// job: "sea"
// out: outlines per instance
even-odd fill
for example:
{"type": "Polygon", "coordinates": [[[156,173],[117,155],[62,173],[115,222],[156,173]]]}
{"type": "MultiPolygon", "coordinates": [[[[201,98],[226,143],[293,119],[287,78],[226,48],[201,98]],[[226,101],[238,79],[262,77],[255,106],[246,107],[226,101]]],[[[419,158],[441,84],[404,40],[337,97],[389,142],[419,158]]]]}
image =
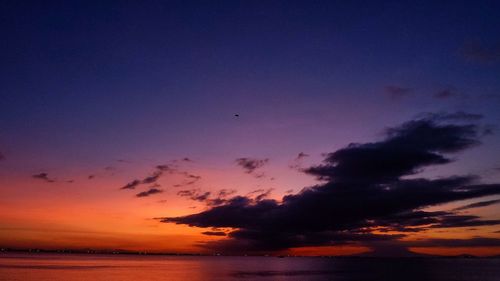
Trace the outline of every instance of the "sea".
{"type": "Polygon", "coordinates": [[[174,281],[185,280],[189,281],[262,280],[280,281],[285,280],[315,281],[326,280],[357,280],[361,281],[378,280],[406,280],[430,281],[435,280],[452,281],[487,281],[500,280],[500,259],[496,258],[345,258],[319,257],[241,257],[219,256],[171,256],[149,255],[101,255],[79,254],[1,253],[0,258],[0,281],[26,281],[30,280],[43,281],[174,281]]]}

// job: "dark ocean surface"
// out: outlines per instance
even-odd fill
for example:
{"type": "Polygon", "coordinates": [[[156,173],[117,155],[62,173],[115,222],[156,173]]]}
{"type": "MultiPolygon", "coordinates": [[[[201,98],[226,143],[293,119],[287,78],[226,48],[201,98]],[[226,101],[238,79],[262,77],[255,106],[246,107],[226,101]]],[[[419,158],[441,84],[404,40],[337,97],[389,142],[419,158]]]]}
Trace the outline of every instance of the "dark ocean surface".
{"type": "Polygon", "coordinates": [[[408,280],[429,281],[433,280],[476,281],[500,280],[500,259],[435,258],[345,258],[291,257],[284,258],[270,257],[215,257],[104,255],[62,254],[0,254],[0,280],[23,281],[29,280],[46,281],[144,281],[152,280],[161,281],[171,281],[186,280],[191,281],[224,280],[333,280],[408,280]]]}

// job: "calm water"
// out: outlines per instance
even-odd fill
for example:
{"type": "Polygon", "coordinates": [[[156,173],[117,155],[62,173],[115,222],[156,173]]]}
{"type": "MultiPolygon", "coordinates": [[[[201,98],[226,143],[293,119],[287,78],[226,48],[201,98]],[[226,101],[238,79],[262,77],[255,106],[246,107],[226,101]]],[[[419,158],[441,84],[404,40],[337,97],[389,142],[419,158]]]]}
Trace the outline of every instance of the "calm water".
{"type": "Polygon", "coordinates": [[[351,259],[251,257],[182,257],[160,256],[114,256],[94,255],[16,254],[0,254],[0,280],[75,281],[114,281],[121,280],[128,281],[145,280],[171,281],[186,280],[190,281],[223,280],[334,280],[412,280],[427,281],[432,280],[479,281],[500,280],[500,259],[351,259]]]}

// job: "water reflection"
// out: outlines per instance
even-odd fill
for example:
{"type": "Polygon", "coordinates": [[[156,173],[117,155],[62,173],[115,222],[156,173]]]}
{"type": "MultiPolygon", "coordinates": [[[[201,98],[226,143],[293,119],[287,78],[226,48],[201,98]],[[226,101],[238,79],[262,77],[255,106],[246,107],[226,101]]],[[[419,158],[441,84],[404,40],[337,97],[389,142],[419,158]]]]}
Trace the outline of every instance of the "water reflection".
{"type": "Polygon", "coordinates": [[[481,281],[500,280],[500,259],[413,259],[409,258],[397,259],[351,258],[287,258],[281,259],[270,257],[204,257],[138,256],[72,255],[40,254],[1,254],[0,259],[0,280],[19,281],[33,280],[42,281],[123,281],[142,280],[171,281],[187,280],[192,281],[223,280],[310,280],[314,281],[331,280],[429,280],[481,281]]]}

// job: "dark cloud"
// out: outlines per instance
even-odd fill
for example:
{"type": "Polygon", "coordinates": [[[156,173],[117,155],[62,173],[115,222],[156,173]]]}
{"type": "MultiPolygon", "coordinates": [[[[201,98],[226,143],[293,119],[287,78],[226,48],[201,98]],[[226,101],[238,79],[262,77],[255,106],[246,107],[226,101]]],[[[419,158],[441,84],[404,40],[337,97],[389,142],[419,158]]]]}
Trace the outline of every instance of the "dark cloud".
{"type": "Polygon", "coordinates": [[[200,202],[205,204],[208,206],[217,206],[222,205],[228,202],[228,197],[236,193],[236,190],[230,189],[222,189],[217,192],[213,192],[203,191],[199,189],[189,189],[187,190],[182,190],[177,193],[178,196],[189,198],[191,200],[200,202]]]}
{"type": "Polygon", "coordinates": [[[230,251],[279,250],[295,247],[348,244],[352,243],[370,245],[377,241],[390,241],[397,242],[409,232],[424,231],[431,228],[470,227],[499,224],[498,220],[482,220],[476,216],[461,216],[452,211],[426,212],[424,208],[455,201],[500,194],[500,184],[482,184],[477,176],[452,176],[433,179],[418,177],[418,173],[428,166],[448,164],[454,160],[449,155],[457,153],[479,144],[479,125],[468,122],[472,119],[462,114],[445,116],[441,114],[416,119],[385,131],[385,137],[379,141],[367,143],[354,143],[326,155],[323,164],[307,168],[306,172],[325,182],[305,189],[298,193],[284,196],[280,201],[262,198],[256,201],[253,194],[225,199],[222,204],[216,205],[202,212],[185,216],[160,218],[161,222],[181,224],[197,227],[213,227],[234,229],[225,240],[208,242],[203,246],[230,251]],[[372,233],[375,229],[403,232],[395,235],[372,233]],[[459,117],[461,123],[453,123],[459,117]]]}
{"type": "Polygon", "coordinates": [[[208,200],[210,195],[211,195],[211,192],[202,192],[201,190],[197,189],[193,189],[189,190],[181,190],[176,194],[182,197],[188,197],[192,200],[200,202],[204,202],[208,200]]]}
{"type": "Polygon", "coordinates": [[[238,253],[250,251],[264,252],[280,250],[292,247],[301,247],[323,245],[352,245],[360,242],[373,244],[385,241],[394,241],[404,236],[400,235],[377,234],[365,233],[324,232],[309,233],[307,236],[277,231],[272,233],[264,233],[256,231],[241,230],[243,231],[235,231],[231,232],[227,235],[229,239],[208,242],[200,244],[200,246],[225,252],[232,253],[238,253]]]}
{"type": "Polygon", "coordinates": [[[108,172],[112,172],[116,170],[116,168],[112,166],[106,166],[104,169],[104,171],[108,172]]]}
{"type": "Polygon", "coordinates": [[[470,215],[449,215],[438,218],[437,223],[430,227],[437,228],[442,228],[463,227],[487,226],[500,224],[500,220],[481,220],[478,216],[470,215]]]}
{"type": "Polygon", "coordinates": [[[161,193],[164,191],[156,188],[150,188],[149,190],[141,192],[137,194],[136,193],[136,197],[147,197],[156,194],[161,193]]]}
{"type": "Polygon", "coordinates": [[[227,202],[228,197],[236,193],[236,190],[232,189],[222,189],[215,193],[215,197],[207,198],[208,199],[204,202],[209,206],[218,206],[223,204],[227,202]]]}
{"type": "Polygon", "coordinates": [[[256,202],[263,200],[269,197],[269,196],[274,189],[273,188],[265,189],[260,188],[247,193],[246,197],[256,202]]]}
{"type": "Polygon", "coordinates": [[[477,238],[463,239],[437,239],[439,238],[415,241],[411,241],[405,242],[408,246],[419,247],[496,247],[500,246],[500,239],[495,238],[475,237],[477,238]]]}
{"type": "Polygon", "coordinates": [[[309,157],[311,155],[301,152],[294,158],[293,163],[288,167],[292,169],[301,171],[302,167],[302,160],[305,158],[309,157]]]}
{"type": "Polygon", "coordinates": [[[421,118],[437,120],[438,121],[457,121],[474,122],[482,119],[483,115],[479,114],[463,112],[464,111],[456,111],[458,112],[450,113],[424,113],[420,114],[421,118]]]}
{"type": "Polygon", "coordinates": [[[256,193],[255,199],[253,200],[257,201],[261,201],[269,197],[271,193],[274,189],[272,188],[270,188],[266,190],[261,189],[257,191],[259,192],[254,192],[254,194],[256,193]]]}
{"type": "Polygon", "coordinates": [[[210,236],[226,236],[226,233],[221,231],[204,231],[206,232],[202,232],[202,234],[210,236]]]}
{"type": "Polygon", "coordinates": [[[445,88],[447,89],[443,89],[437,92],[432,96],[437,99],[447,99],[452,98],[458,96],[458,92],[453,88],[445,88]]]}
{"type": "Polygon", "coordinates": [[[404,232],[417,232],[424,231],[431,228],[450,228],[465,227],[488,226],[496,225],[500,224],[500,220],[481,220],[480,217],[471,215],[456,215],[450,212],[434,212],[412,211],[410,212],[375,220],[371,222],[371,227],[379,227],[379,230],[383,232],[393,231],[404,232]]]}
{"type": "Polygon", "coordinates": [[[306,172],[319,178],[330,181],[351,183],[355,182],[380,183],[395,181],[402,176],[416,174],[421,168],[431,165],[439,165],[451,162],[451,160],[445,157],[444,153],[451,153],[463,150],[479,143],[476,125],[437,124],[433,119],[423,119],[408,122],[396,128],[387,129],[387,138],[383,141],[362,144],[352,143],[346,147],[335,152],[327,154],[324,164],[307,169],[306,172]]]}
{"type": "Polygon", "coordinates": [[[155,172],[151,175],[145,178],[140,182],[143,184],[152,184],[154,183],[161,177],[162,173],[161,171],[156,171],[158,172],[155,172]]]}
{"type": "Polygon", "coordinates": [[[390,98],[395,99],[401,98],[408,95],[412,93],[412,89],[393,85],[389,85],[384,88],[385,92],[390,98]]]}
{"type": "Polygon", "coordinates": [[[428,228],[422,226],[430,226],[439,222],[439,217],[448,215],[452,214],[450,212],[438,211],[434,212],[416,211],[412,211],[404,212],[397,214],[388,216],[370,221],[367,225],[369,227],[377,227],[380,231],[385,232],[395,231],[402,232],[418,232],[426,230],[428,228]]]}
{"type": "Polygon", "coordinates": [[[183,157],[183,158],[171,160],[172,163],[179,163],[183,164],[181,162],[187,163],[191,163],[194,162],[191,158],[187,157],[183,157]]]}
{"type": "Polygon", "coordinates": [[[56,182],[56,180],[49,177],[47,173],[45,173],[43,172],[38,174],[32,175],[33,178],[42,180],[47,182],[52,183],[56,182]]]}
{"type": "Polygon", "coordinates": [[[192,200],[203,202],[207,200],[209,197],[211,193],[212,192],[203,192],[205,193],[197,194],[191,197],[192,200]]]}
{"type": "Polygon", "coordinates": [[[199,191],[195,189],[191,189],[193,190],[182,190],[177,192],[177,196],[178,195],[182,197],[188,197],[192,196],[197,192],[199,191]]]}
{"type": "Polygon", "coordinates": [[[125,189],[134,189],[138,186],[142,184],[155,184],[164,173],[169,172],[167,173],[172,173],[176,172],[176,170],[167,165],[157,165],[151,175],[146,177],[142,180],[136,179],[128,183],[124,186],[123,185],[120,189],[124,190],[125,189]]]}
{"type": "Polygon", "coordinates": [[[222,189],[218,191],[218,197],[225,198],[228,196],[232,195],[236,193],[236,190],[232,189],[222,189]]]}
{"type": "Polygon", "coordinates": [[[460,111],[455,113],[446,115],[441,115],[441,119],[444,120],[460,120],[473,121],[482,119],[484,117],[480,114],[475,114],[463,112],[460,111]]]}
{"type": "Polygon", "coordinates": [[[123,189],[121,190],[125,189],[135,189],[140,183],[141,185],[141,181],[136,179],[137,180],[134,180],[128,183],[124,186],[119,189],[123,189]]]}
{"type": "Polygon", "coordinates": [[[463,206],[457,208],[454,210],[465,210],[475,208],[484,207],[500,203],[500,199],[496,199],[498,200],[492,200],[484,201],[473,203],[463,206]]]}
{"type": "Polygon", "coordinates": [[[265,190],[261,188],[254,190],[247,193],[247,197],[248,196],[264,192],[265,190]]]}
{"type": "Polygon", "coordinates": [[[201,176],[197,175],[195,175],[185,172],[181,172],[179,173],[185,177],[184,181],[178,184],[175,184],[174,187],[181,187],[186,186],[193,185],[199,181],[200,179],[201,181],[201,176]]]}
{"type": "Polygon", "coordinates": [[[471,42],[473,43],[468,43],[461,49],[461,53],[466,60],[473,62],[487,64],[495,63],[500,62],[500,45],[499,43],[487,46],[478,42],[471,42]]]}
{"type": "Polygon", "coordinates": [[[296,160],[300,160],[304,158],[309,157],[310,155],[303,152],[301,152],[297,155],[296,160]]]}
{"type": "Polygon", "coordinates": [[[158,171],[165,172],[174,171],[174,169],[168,165],[157,165],[156,168],[158,171]]]}
{"type": "Polygon", "coordinates": [[[239,158],[234,161],[239,165],[239,166],[243,168],[246,173],[250,174],[254,173],[256,169],[258,169],[262,167],[266,164],[268,163],[269,159],[244,158],[239,158]]]}
{"type": "Polygon", "coordinates": [[[103,172],[99,172],[92,174],[88,175],[87,179],[91,180],[92,179],[97,178],[95,177],[102,176],[104,174],[109,174],[114,175],[114,173],[117,169],[113,166],[107,166],[103,168],[103,172]]]}

